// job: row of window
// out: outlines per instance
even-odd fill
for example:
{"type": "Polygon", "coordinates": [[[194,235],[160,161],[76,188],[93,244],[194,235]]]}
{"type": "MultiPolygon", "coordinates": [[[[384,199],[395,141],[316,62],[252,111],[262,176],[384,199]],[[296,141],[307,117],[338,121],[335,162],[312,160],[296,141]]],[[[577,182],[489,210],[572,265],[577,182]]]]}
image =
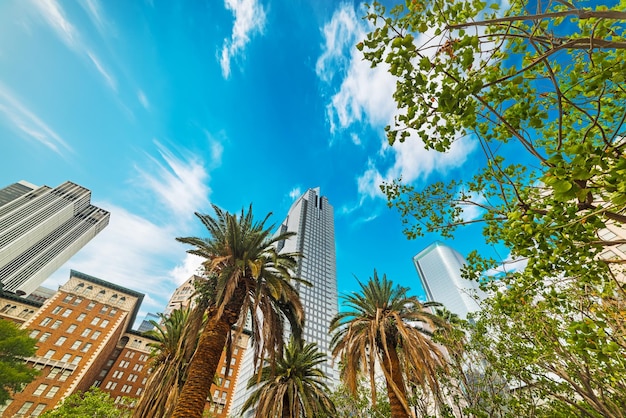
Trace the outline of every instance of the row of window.
{"type": "MultiPolygon", "coordinates": [[[[78,305],[84,300],[79,297],[73,298],[73,295],[68,295],[64,298],[63,302],[68,303],[72,302],[72,305],[78,305]]],[[[118,310],[115,308],[111,308],[106,305],[101,306],[99,313],[104,314],[108,312],[111,317],[116,314],[118,310]]],[[[92,300],[86,307],[86,310],[92,310],[98,303],[92,300]]],[[[59,305],[59,306],[55,307],[52,313],[55,314],[61,311],[63,307],[59,305]]]]}
{"type": "MultiPolygon", "coordinates": [[[[25,402],[22,406],[17,412],[17,416],[22,415],[26,416],[26,415],[30,410],[34,404],[33,402],[25,402]]],[[[47,406],[47,404],[39,403],[32,412],[29,413],[28,416],[33,417],[39,416],[47,406]]],[[[5,404],[4,409],[9,405],[10,404],[5,404]]],[[[0,412],[2,412],[2,408],[0,408],[0,412]]]]}
{"type": "MultiPolygon", "coordinates": [[[[103,333],[100,331],[95,331],[94,330],[92,334],[92,329],[86,327],[81,334],[81,336],[87,338],[91,333],[91,339],[96,340],[103,333]]],[[[48,332],[44,332],[39,338],[39,342],[43,342],[49,339],[52,334],[48,332]]],[[[67,339],[67,337],[63,336],[56,340],[58,341],[54,344],[59,346],[63,344],[67,339]]],[[[40,330],[32,330],[29,335],[33,339],[37,337],[41,332],[40,330]]],[[[77,326],[73,324],[65,331],[68,333],[73,333],[77,326]]]]}
{"type": "MultiPolygon", "coordinates": [[[[8,315],[12,315],[16,310],[17,312],[17,306],[8,304],[1,309],[0,308],[0,313],[4,313],[8,315]]],[[[29,317],[34,314],[34,310],[29,309],[25,308],[16,317],[25,319],[29,317]]]]}
{"type": "MultiPolygon", "coordinates": [[[[125,372],[117,370],[113,373],[112,378],[116,379],[120,379],[123,377],[124,373],[125,372]]],[[[128,375],[127,380],[127,381],[136,382],[138,375],[132,373],[128,375]]],[[[141,371],[143,368],[143,366],[141,366],[141,368],[137,371],[141,371]]]]}
{"type": "MultiPolygon", "coordinates": [[[[62,324],[62,320],[56,320],[52,322],[54,318],[46,317],[38,324],[41,326],[46,326],[51,323],[53,324],[49,328],[56,329],[62,324]]],[[[102,328],[106,328],[110,322],[109,320],[103,320],[99,317],[94,317],[90,323],[92,325],[98,325],[102,328]]],[[[76,321],[81,322],[85,319],[86,315],[85,313],[81,313],[76,319],[76,321]]],[[[66,309],[61,316],[68,317],[72,313],[72,309],[66,309]]]]}
{"type": "MultiPolygon", "coordinates": [[[[127,394],[131,392],[134,386],[125,384],[121,387],[120,392],[124,393],[128,393],[127,394]]],[[[110,381],[105,385],[105,389],[113,391],[117,386],[117,382],[114,382],[110,381]]],[[[136,391],[136,395],[140,395],[143,389],[143,388],[139,387],[136,391]]]]}
{"type": "MultiPolygon", "coordinates": [[[[42,396],[46,390],[50,386],[47,384],[41,384],[34,390],[33,395],[36,396],[42,396]]],[[[59,386],[52,386],[47,392],[44,396],[47,398],[52,398],[56,395],[60,388],[59,386]]]]}
{"type": "MultiPolygon", "coordinates": [[[[44,356],[43,357],[43,358],[53,360],[53,356],[55,356],[56,352],[55,350],[48,350],[44,356]]],[[[60,361],[67,363],[70,362],[71,357],[72,359],[72,354],[68,353],[64,354],[60,361]]],[[[81,361],[83,357],[79,355],[77,355],[71,360],[71,364],[76,365],[78,365],[80,361],[81,361]]]]}
{"type": "MultiPolygon", "coordinates": [[[[86,287],[84,283],[80,283],[71,290],[75,293],[82,294],[86,295],[91,293],[94,290],[92,285],[87,286],[86,287]]],[[[122,305],[126,300],[125,296],[120,297],[115,293],[109,297],[107,303],[112,305],[116,304],[117,305],[122,305]]],[[[96,300],[100,300],[104,298],[107,292],[102,288],[95,297],[96,300]]],[[[72,297],[69,294],[66,298],[67,299],[72,297]]]]}

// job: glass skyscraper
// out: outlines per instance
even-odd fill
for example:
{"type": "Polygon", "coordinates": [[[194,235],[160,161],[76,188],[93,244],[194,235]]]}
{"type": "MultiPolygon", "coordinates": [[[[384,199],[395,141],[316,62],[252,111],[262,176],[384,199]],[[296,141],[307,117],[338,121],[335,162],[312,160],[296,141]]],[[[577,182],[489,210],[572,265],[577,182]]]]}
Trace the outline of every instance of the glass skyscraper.
{"type": "Polygon", "coordinates": [[[30,294],[57,269],[79,250],[97,234],[108,225],[110,214],[106,211],[90,204],[91,192],[87,189],[71,182],[66,182],[55,188],[44,186],[38,187],[26,182],[19,182],[0,190],[0,278],[5,290],[20,294],[30,294]]]}
{"type": "Polygon", "coordinates": [[[479,305],[475,297],[484,298],[484,293],[479,289],[478,283],[461,278],[461,270],[465,262],[464,257],[455,250],[439,242],[435,242],[412,258],[428,300],[441,303],[450,311],[465,319],[468,313],[479,311],[479,305]]]}
{"type": "MultiPolygon", "coordinates": [[[[327,354],[327,363],[321,367],[329,378],[329,383],[332,387],[338,380],[337,367],[332,365],[332,358],[330,352],[330,343],[331,337],[328,330],[331,319],[337,314],[338,309],[333,208],[326,197],[321,195],[318,187],[309,190],[293,203],[285,219],[280,226],[280,232],[295,231],[296,235],[287,240],[278,243],[278,251],[283,252],[300,252],[303,256],[299,260],[295,276],[307,280],[312,286],[299,285],[298,289],[305,313],[306,321],[303,335],[304,341],[317,343],[319,349],[327,354]]],[[[253,374],[253,349],[247,349],[237,381],[231,414],[237,415],[252,390],[246,390],[247,382],[253,374]]]]}

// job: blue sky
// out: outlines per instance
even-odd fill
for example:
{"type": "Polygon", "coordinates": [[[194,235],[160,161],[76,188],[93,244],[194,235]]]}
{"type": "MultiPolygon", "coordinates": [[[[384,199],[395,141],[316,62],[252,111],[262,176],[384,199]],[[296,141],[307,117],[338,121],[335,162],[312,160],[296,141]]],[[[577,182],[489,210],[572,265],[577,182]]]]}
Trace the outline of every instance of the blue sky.
{"type": "MultiPolygon", "coordinates": [[[[354,46],[368,30],[361,4],[330,0],[118,1],[4,0],[0,3],[0,188],[22,179],[54,187],[68,179],[92,190],[92,202],[112,212],[110,225],[44,284],[52,288],[68,280],[70,268],[146,293],[141,313],[161,311],[174,288],[188,277],[198,263],[174,237],[205,235],[193,211],[208,212],[212,203],[233,212],[251,203],[259,218],[271,211],[276,224],[282,220],[294,199],[310,187],[320,187],[335,209],[338,285],[340,294],[357,289],[355,276],[365,281],[375,269],[422,295],[411,257],[439,237],[431,235],[411,242],[404,238],[398,214],[388,207],[377,185],[383,180],[399,177],[419,185],[435,180],[469,176],[479,156],[471,137],[458,141],[447,154],[426,152],[417,140],[388,148],[383,129],[397,112],[392,97],[395,82],[382,68],[371,69],[354,46]]],[[[447,243],[465,255],[482,241],[479,230],[469,229],[447,243]]]]}

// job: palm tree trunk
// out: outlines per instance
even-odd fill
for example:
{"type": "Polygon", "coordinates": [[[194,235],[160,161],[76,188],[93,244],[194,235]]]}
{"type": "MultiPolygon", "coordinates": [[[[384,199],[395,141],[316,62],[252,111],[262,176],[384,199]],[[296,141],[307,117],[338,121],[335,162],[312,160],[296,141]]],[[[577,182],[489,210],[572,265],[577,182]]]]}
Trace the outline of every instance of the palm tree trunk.
{"type": "Polygon", "coordinates": [[[189,366],[188,375],[171,418],[201,418],[219,363],[229,333],[232,327],[237,321],[246,292],[235,292],[220,318],[216,317],[216,309],[212,308],[209,312],[209,317],[200,337],[197,348],[189,366]]]}
{"type": "Polygon", "coordinates": [[[388,357],[383,354],[383,366],[388,373],[386,373],[386,382],[391,412],[391,418],[406,418],[410,417],[410,412],[405,406],[407,401],[406,390],[399,359],[395,347],[389,345],[388,357]],[[389,380],[390,376],[397,389],[397,393],[389,380]]]}

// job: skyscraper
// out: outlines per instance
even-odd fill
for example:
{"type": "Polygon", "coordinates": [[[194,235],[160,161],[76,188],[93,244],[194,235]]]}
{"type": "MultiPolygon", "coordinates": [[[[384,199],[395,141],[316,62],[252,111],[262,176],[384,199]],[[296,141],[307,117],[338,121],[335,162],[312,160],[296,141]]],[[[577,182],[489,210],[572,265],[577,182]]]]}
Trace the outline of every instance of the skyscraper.
{"type": "Polygon", "coordinates": [[[57,269],[104,228],[108,225],[110,214],[106,211],[90,204],[91,191],[71,182],[66,182],[55,188],[44,186],[38,187],[25,182],[19,182],[0,190],[0,280],[7,291],[30,294],[57,269]]]}
{"type": "Polygon", "coordinates": [[[479,305],[475,297],[483,298],[484,294],[479,288],[477,283],[462,278],[460,273],[465,261],[462,255],[455,250],[439,242],[434,242],[412,258],[428,300],[441,303],[449,310],[462,318],[466,318],[468,313],[478,311],[479,305]]]}
{"type": "MultiPolygon", "coordinates": [[[[303,334],[304,341],[317,343],[319,350],[327,354],[327,363],[321,367],[328,377],[331,385],[338,381],[337,366],[333,367],[330,346],[331,337],[328,330],[331,319],[337,314],[338,310],[333,208],[325,196],[321,196],[319,187],[309,190],[293,203],[285,219],[281,224],[279,232],[295,232],[296,235],[287,240],[278,243],[278,251],[283,252],[299,252],[304,256],[299,259],[295,275],[311,283],[311,287],[300,285],[298,289],[305,313],[306,322],[303,334]]],[[[237,381],[233,403],[232,413],[237,414],[251,391],[246,389],[247,381],[253,374],[253,350],[248,349],[244,358],[241,371],[237,381]]]]}

